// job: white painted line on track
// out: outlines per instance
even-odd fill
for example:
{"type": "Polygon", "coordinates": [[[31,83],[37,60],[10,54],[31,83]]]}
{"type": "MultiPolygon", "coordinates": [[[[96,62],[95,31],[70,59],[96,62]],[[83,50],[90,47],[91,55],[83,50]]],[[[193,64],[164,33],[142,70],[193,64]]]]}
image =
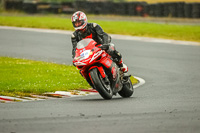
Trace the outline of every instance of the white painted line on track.
{"type": "Polygon", "coordinates": [[[64,34],[71,35],[73,32],[72,31],[60,30],[44,29],[34,28],[28,28],[16,27],[4,26],[0,26],[0,29],[4,29],[15,30],[27,31],[38,32],[51,33],[64,34]]]}
{"type": "Polygon", "coordinates": [[[135,88],[136,88],[144,84],[145,84],[145,80],[139,77],[134,76],[134,78],[135,78],[140,82],[132,87],[135,88]]]}
{"type": "Polygon", "coordinates": [[[112,38],[123,40],[133,40],[146,42],[161,43],[175,44],[178,45],[189,45],[200,46],[200,43],[197,42],[185,41],[174,40],[166,39],[153,38],[147,37],[138,37],[134,36],[122,35],[110,34],[112,38]]]}
{"type": "MultiPolygon", "coordinates": [[[[189,45],[200,46],[200,43],[198,42],[184,41],[174,40],[166,39],[162,39],[146,37],[139,37],[126,35],[110,34],[112,38],[116,39],[125,40],[133,40],[145,42],[162,43],[174,44],[179,45],[189,45]]],[[[0,26],[0,29],[8,29],[13,30],[30,31],[36,32],[51,33],[64,34],[71,35],[73,32],[74,31],[60,30],[45,29],[31,28],[26,28],[16,27],[4,26],[0,26]]]]}

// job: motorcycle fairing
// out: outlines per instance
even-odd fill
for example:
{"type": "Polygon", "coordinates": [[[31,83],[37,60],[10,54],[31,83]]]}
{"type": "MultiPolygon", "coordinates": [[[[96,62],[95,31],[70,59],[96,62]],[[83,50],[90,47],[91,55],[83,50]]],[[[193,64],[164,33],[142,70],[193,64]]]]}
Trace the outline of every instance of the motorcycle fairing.
{"type": "MultiPolygon", "coordinates": [[[[109,69],[111,66],[113,61],[109,58],[103,58],[100,62],[102,65],[109,69]]],[[[104,56],[103,54],[102,56],[104,56]]]]}
{"type": "Polygon", "coordinates": [[[92,66],[89,70],[89,71],[93,69],[93,68],[97,68],[103,78],[107,77],[106,76],[106,75],[102,66],[92,66]]]}
{"type": "Polygon", "coordinates": [[[96,46],[95,47],[96,43],[94,40],[90,39],[85,39],[79,44],[81,45],[77,45],[76,54],[74,61],[73,61],[76,66],[77,64],[77,68],[81,70],[82,71],[80,71],[83,77],[90,83],[95,84],[91,82],[93,82],[90,74],[89,71],[95,68],[97,68],[102,78],[106,78],[108,76],[108,77],[111,82],[111,87],[113,91],[114,95],[115,94],[120,90],[122,89],[122,83],[121,83],[119,71],[120,71],[117,65],[111,59],[110,55],[109,55],[103,50],[102,50],[96,46]],[[87,52],[90,50],[91,50],[91,52],[87,52]],[[86,57],[87,58],[82,58],[82,57],[86,57]],[[107,76],[106,75],[107,73],[107,76]]]}

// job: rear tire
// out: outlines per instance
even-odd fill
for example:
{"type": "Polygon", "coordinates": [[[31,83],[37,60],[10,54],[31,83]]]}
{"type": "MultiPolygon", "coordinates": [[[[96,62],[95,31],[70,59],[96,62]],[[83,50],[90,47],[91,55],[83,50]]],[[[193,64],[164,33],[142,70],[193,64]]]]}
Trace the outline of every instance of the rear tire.
{"type": "Polygon", "coordinates": [[[118,92],[120,96],[124,97],[125,98],[132,96],[133,92],[134,94],[134,89],[130,79],[129,78],[127,82],[123,84],[123,86],[122,90],[118,92]]]}
{"type": "Polygon", "coordinates": [[[95,87],[95,88],[104,99],[108,100],[112,98],[113,94],[113,92],[110,86],[111,85],[106,85],[102,77],[97,68],[93,68],[90,72],[91,79],[95,87]]]}

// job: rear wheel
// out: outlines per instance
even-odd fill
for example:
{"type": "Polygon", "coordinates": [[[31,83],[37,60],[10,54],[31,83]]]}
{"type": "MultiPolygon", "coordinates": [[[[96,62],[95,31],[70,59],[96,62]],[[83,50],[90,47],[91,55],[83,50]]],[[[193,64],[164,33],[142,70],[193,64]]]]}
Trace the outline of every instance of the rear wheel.
{"type": "Polygon", "coordinates": [[[130,79],[129,78],[127,82],[123,84],[123,86],[122,90],[118,92],[120,96],[124,97],[125,98],[132,96],[132,95],[134,91],[134,89],[132,83],[130,79]]]}
{"type": "Polygon", "coordinates": [[[113,92],[110,86],[110,84],[108,85],[106,84],[103,78],[99,72],[97,68],[95,68],[91,70],[90,73],[91,79],[95,87],[95,88],[104,99],[111,99],[113,95],[113,92]]]}

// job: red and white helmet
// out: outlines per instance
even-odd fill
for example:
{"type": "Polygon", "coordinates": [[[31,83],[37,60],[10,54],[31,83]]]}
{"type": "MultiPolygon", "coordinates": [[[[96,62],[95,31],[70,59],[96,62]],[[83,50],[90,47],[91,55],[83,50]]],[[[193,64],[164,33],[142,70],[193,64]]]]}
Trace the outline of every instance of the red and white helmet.
{"type": "Polygon", "coordinates": [[[78,11],[74,13],[71,18],[73,26],[75,29],[76,30],[82,30],[86,27],[87,23],[87,16],[85,15],[86,14],[80,11],[78,11]]]}

